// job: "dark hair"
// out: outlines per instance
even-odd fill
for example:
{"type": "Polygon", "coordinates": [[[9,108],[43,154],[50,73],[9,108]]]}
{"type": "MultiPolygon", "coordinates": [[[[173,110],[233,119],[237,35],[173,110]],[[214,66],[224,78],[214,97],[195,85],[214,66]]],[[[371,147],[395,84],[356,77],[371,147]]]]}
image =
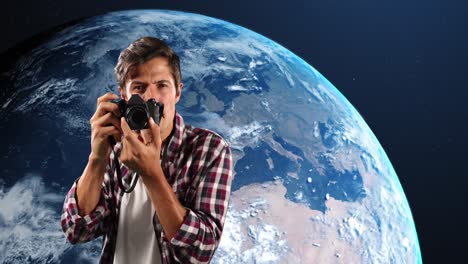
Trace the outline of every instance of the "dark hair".
{"type": "Polygon", "coordinates": [[[180,61],[178,56],[172,49],[172,48],[163,41],[157,38],[151,37],[143,37],[136,40],[120,53],[117,64],[115,68],[115,72],[117,79],[118,85],[124,89],[129,74],[135,67],[145,63],[156,57],[162,57],[167,59],[175,84],[177,90],[181,80],[180,61]]]}

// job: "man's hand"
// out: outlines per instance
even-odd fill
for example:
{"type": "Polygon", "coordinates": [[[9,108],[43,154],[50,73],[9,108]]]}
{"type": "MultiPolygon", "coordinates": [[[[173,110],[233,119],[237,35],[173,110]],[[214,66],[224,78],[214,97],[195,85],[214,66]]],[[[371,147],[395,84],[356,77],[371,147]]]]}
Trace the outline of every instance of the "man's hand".
{"type": "Polygon", "coordinates": [[[121,118],[121,127],[123,132],[122,145],[122,149],[120,157],[121,161],[130,169],[138,173],[142,178],[147,178],[151,175],[154,175],[160,165],[161,139],[159,126],[157,126],[151,117],[149,121],[149,129],[141,130],[141,135],[129,128],[128,124],[124,118],[121,118]]]}
{"type": "Polygon", "coordinates": [[[121,119],[122,128],[124,136],[122,139],[122,149],[120,157],[121,161],[130,169],[138,173],[141,177],[142,181],[145,185],[157,215],[164,230],[164,233],[168,240],[172,239],[180,228],[188,211],[180,202],[174,192],[171,185],[167,181],[161,167],[160,160],[160,155],[162,142],[159,126],[155,124],[153,119],[150,117],[149,129],[145,130],[141,130],[141,135],[131,130],[125,120],[121,119]]]}
{"type": "Polygon", "coordinates": [[[106,93],[106,94],[98,98],[96,111],[90,120],[91,128],[91,153],[90,158],[101,162],[107,160],[112,150],[108,140],[109,136],[113,136],[116,141],[120,141],[121,135],[121,127],[119,118],[119,110],[117,105],[108,101],[119,98],[118,96],[112,93],[106,93]]]}
{"type": "Polygon", "coordinates": [[[117,105],[108,101],[114,99],[118,99],[116,94],[108,93],[98,98],[97,103],[97,108],[94,114],[90,120],[91,128],[91,153],[89,157],[88,163],[84,171],[77,184],[77,193],[79,213],[81,216],[88,215],[97,205],[100,199],[102,184],[104,178],[105,170],[110,153],[112,149],[108,140],[109,136],[113,136],[116,141],[120,141],[121,135],[120,121],[118,117],[120,113],[117,105]]]}

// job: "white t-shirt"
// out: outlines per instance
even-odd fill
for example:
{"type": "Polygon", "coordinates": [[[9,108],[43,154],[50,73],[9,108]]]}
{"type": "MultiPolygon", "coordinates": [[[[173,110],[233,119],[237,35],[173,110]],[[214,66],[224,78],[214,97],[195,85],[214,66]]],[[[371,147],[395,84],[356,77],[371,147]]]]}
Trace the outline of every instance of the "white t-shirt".
{"type": "Polygon", "coordinates": [[[141,263],[161,263],[161,257],[158,243],[153,225],[153,217],[155,211],[146,188],[141,179],[138,179],[135,189],[130,193],[125,193],[122,198],[120,210],[117,236],[116,249],[114,256],[114,264],[141,263]]]}

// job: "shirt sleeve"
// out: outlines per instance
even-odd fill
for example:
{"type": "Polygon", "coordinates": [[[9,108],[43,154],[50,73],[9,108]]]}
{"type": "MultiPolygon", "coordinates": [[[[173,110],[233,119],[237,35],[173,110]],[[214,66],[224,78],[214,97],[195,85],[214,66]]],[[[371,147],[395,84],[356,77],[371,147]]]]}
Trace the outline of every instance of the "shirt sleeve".
{"type": "Polygon", "coordinates": [[[217,138],[215,143],[211,142],[206,146],[211,158],[206,161],[207,166],[201,170],[200,181],[193,204],[187,211],[185,218],[180,228],[170,242],[172,252],[177,259],[184,263],[209,263],[219,244],[228,207],[231,185],[233,179],[232,166],[232,159],[229,146],[223,139],[217,138]]]}
{"type": "Polygon", "coordinates": [[[111,220],[111,211],[109,207],[109,203],[111,198],[109,194],[110,193],[105,183],[107,177],[109,179],[108,172],[106,172],[99,202],[94,210],[89,215],[81,216],[79,213],[76,190],[78,178],[74,183],[65,198],[61,219],[61,226],[67,240],[73,244],[86,242],[94,239],[100,236],[106,232],[105,228],[110,226],[107,222],[111,220]]]}

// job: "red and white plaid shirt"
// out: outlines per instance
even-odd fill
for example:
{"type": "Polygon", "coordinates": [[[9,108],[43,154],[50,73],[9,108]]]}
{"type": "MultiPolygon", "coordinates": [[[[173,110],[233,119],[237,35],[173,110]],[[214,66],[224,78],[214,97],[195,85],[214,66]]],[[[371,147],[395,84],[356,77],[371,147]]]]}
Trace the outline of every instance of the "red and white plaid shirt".
{"type": "MultiPolygon", "coordinates": [[[[206,129],[195,128],[184,124],[182,117],[176,112],[173,133],[162,147],[162,166],[165,176],[182,205],[187,208],[187,213],[183,223],[177,233],[171,240],[167,239],[156,213],[153,218],[153,225],[161,253],[163,263],[208,263],[219,244],[228,207],[231,185],[233,177],[232,168],[232,159],[229,146],[220,136],[206,129]]],[[[86,242],[104,235],[103,246],[100,263],[113,263],[117,235],[120,204],[124,192],[120,190],[114,168],[113,154],[110,155],[110,163],[107,167],[102,187],[101,196],[97,206],[89,215],[79,216],[76,193],[77,179],[66,196],[61,219],[61,225],[66,237],[72,244],[86,242]]],[[[125,165],[120,164],[125,187],[129,188],[133,173],[125,165]]],[[[114,149],[116,154],[120,155],[121,144],[117,143],[114,149]]]]}

